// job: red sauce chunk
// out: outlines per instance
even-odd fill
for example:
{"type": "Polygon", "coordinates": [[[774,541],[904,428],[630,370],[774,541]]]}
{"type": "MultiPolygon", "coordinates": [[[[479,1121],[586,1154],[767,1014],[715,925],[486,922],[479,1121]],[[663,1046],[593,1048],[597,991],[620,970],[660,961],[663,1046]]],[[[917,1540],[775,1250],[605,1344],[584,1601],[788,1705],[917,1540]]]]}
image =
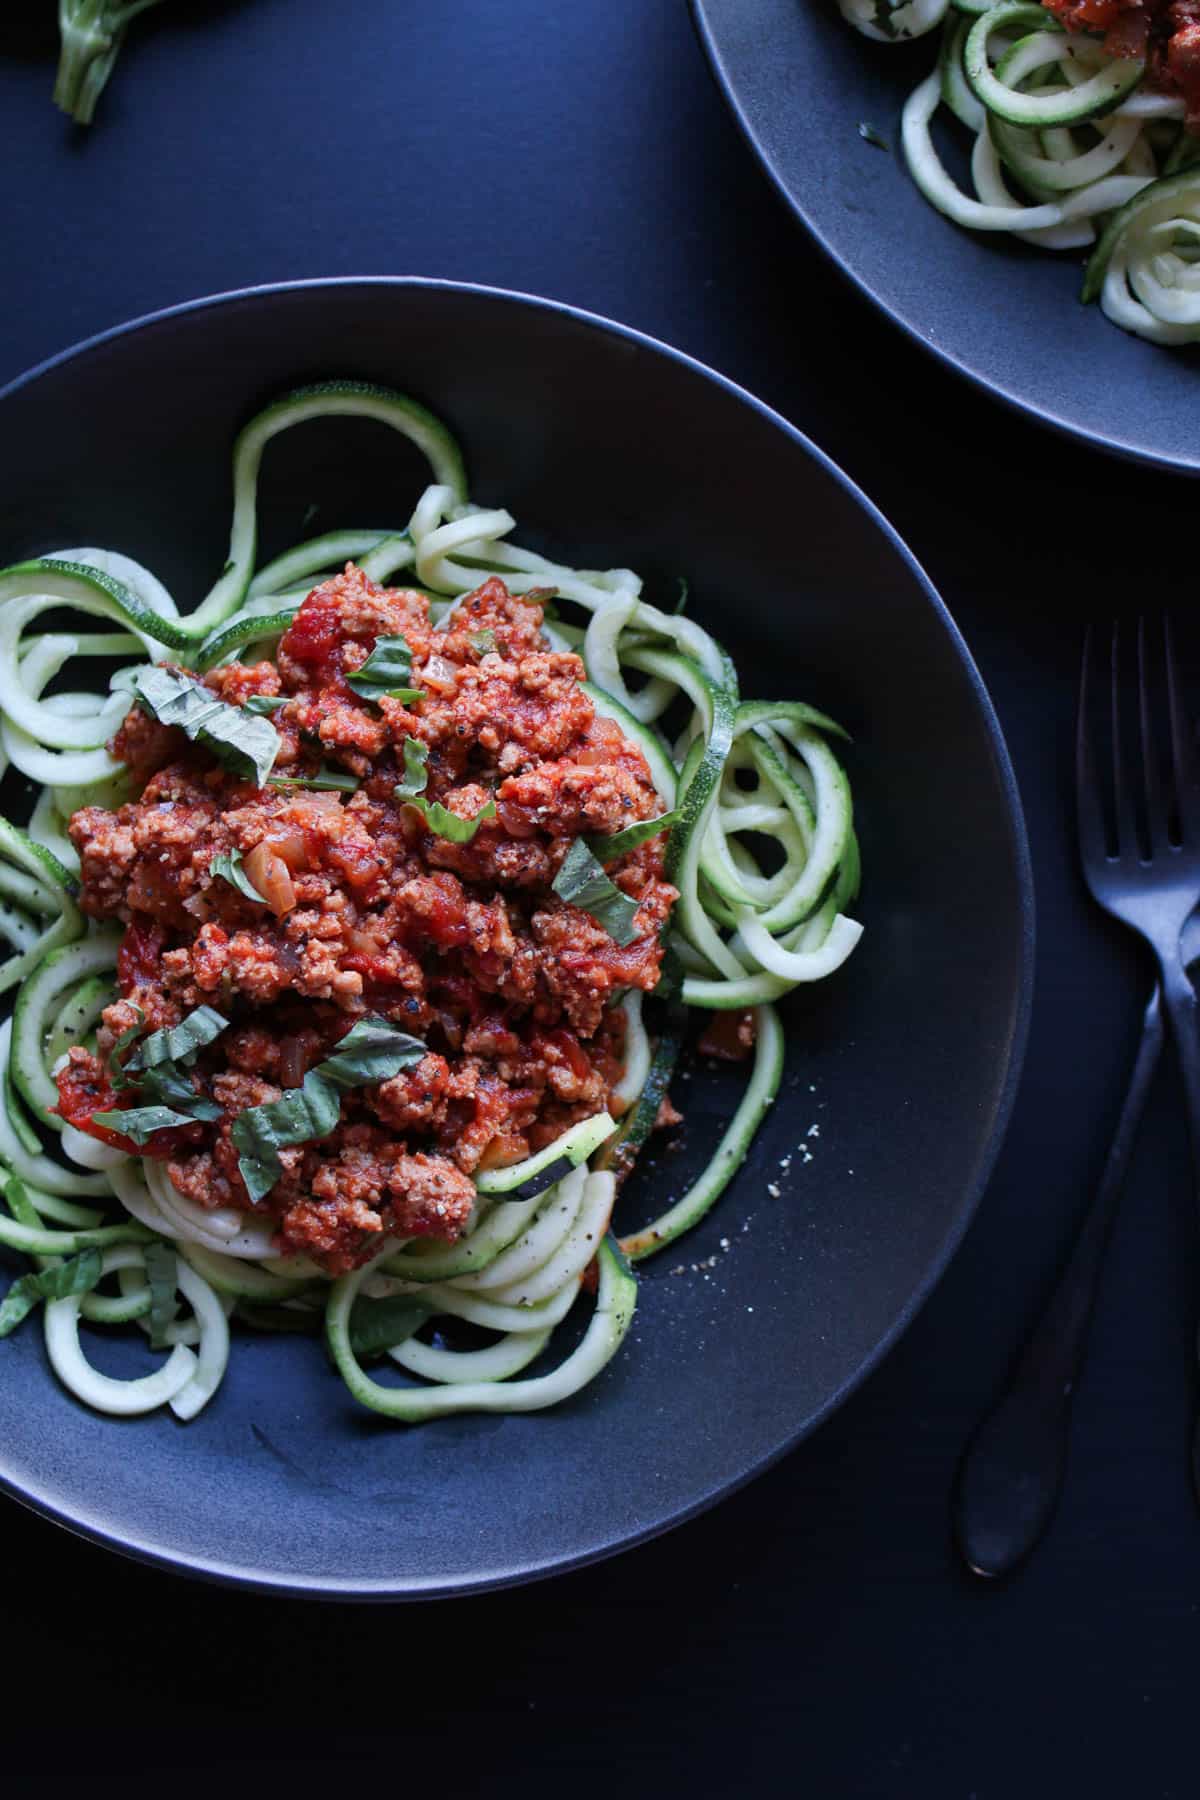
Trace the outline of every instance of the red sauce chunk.
{"type": "Polygon", "coordinates": [[[609,1104],[622,1070],[621,991],[657,984],[662,930],[677,893],[663,878],[663,839],[651,839],[608,868],[611,877],[638,905],[635,940],[622,948],[590,916],[555,895],[552,881],[576,836],[612,832],[662,811],[642,753],[590,705],[579,658],[547,647],[540,608],[491,579],[457,606],[446,630],[434,630],[423,594],[380,588],[352,565],[306,598],[271,661],[214,670],[205,680],[230,705],[264,693],[284,699],[270,716],[281,741],[274,774],[302,778],[324,765],[355,777],[353,792],[248,785],[174,731],[132,712],[114,739],[141,792],[121,809],[83,808],[69,824],[81,861],[84,911],[124,923],[116,1002],[104,1012],[95,1056],[75,1050],[59,1075],[59,1111],[77,1127],[129,1150],[129,1140],[92,1122],[94,1113],[140,1103],[134,1086],[113,1091],[108,1057],[123,1030],[170,1027],[202,1003],[217,1008],[230,1024],[194,1061],[195,1089],[222,1110],[219,1118],[155,1133],[140,1154],[164,1157],[172,1183],[199,1206],[251,1208],[230,1132],[240,1114],[294,1089],[362,1015],[381,1016],[423,1041],[427,1054],[389,1081],[343,1090],[340,1122],[327,1138],[282,1150],[283,1175],[256,1209],[275,1220],[281,1249],[306,1253],[334,1274],[366,1261],[387,1237],[455,1239],[473,1215],[475,1171],[521,1160],[609,1104]],[[467,819],[495,807],[465,845],[436,834],[418,809],[395,797],[409,737],[426,750],[426,798],[467,819]],[[383,636],[409,644],[417,699],[362,699],[348,681],[383,636]],[[213,858],[236,853],[262,904],[213,872],[213,858]]]}
{"type": "Polygon", "coordinates": [[[1042,0],[1068,29],[1102,34],[1105,50],[1114,55],[1145,58],[1149,83],[1165,92],[1180,96],[1186,103],[1188,127],[1200,131],[1200,0],[1042,0]]]}

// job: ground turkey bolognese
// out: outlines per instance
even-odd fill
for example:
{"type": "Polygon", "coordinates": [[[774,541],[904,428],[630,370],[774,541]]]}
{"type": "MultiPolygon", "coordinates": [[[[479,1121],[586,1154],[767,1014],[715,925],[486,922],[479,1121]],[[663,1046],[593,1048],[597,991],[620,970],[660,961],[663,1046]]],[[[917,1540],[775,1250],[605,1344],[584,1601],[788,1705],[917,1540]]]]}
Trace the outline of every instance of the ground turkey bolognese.
{"type": "Polygon", "coordinates": [[[87,806],[69,824],[81,860],[82,907],[92,918],[123,922],[117,1001],[105,1010],[94,1053],[75,1047],[57,1077],[63,1118],[119,1148],[164,1159],[173,1185],[194,1203],[269,1213],[283,1251],[305,1253],[334,1275],[365,1263],[389,1236],[455,1239],[467,1228],[475,1201],[474,1171],[518,1162],[609,1105],[622,1068],[621,992],[655,988],[675,889],[664,879],[662,836],[640,843],[605,870],[637,908],[625,945],[551,887],[574,840],[654,818],[662,809],[642,753],[588,699],[578,656],[546,646],[542,606],[489,578],[435,630],[424,593],[381,588],[352,564],[306,597],[271,660],[216,668],[203,679],[216,698],[240,708],[257,695],[281,740],[271,780],[311,780],[330,767],[358,783],[352,792],[252,784],[140,709],[130,712],[110,748],[126,766],[136,796],[115,810],[87,806]],[[251,1203],[230,1134],[238,1117],[295,1087],[365,1015],[398,1025],[427,1046],[419,1062],[384,1082],[347,1092],[333,1133],[280,1151],[282,1175],[264,1199],[251,1203]],[[112,1066],[123,1033],[170,1028],[203,1004],[219,1009],[230,1025],[195,1058],[190,1080],[221,1115],[164,1131],[142,1147],[92,1116],[129,1103],[112,1066]],[[349,682],[383,638],[402,638],[411,654],[413,696],[363,698],[349,682]],[[407,743],[421,751],[426,801],[478,826],[467,842],[437,834],[423,810],[399,797],[407,743]],[[256,901],[213,869],[235,855],[256,901]]]}

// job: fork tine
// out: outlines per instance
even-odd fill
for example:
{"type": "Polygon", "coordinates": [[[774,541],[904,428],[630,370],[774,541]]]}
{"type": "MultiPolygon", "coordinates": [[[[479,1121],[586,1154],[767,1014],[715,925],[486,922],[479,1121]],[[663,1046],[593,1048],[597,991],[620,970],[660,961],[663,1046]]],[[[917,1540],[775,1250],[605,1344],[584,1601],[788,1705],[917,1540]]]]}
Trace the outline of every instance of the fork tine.
{"type": "Polygon", "coordinates": [[[1107,861],[1109,851],[1107,831],[1101,798],[1101,780],[1094,738],[1094,701],[1092,696],[1097,658],[1094,629],[1089,625],[1086,629],[1082,654],[1076,725],[1076,809],[1080,856],[1085,867],[1107,861]]]}
{"type": "Polygon", "coordinates": [[[1186,845],[1194,844],[1200,835],[1200,785],[1198,781],[1197,760],[1190,719],[1184,698],[1169,614],[1163,618],[1164,647],[1174,780],[1182,843],[1186,845]]]}
{"type": "Polygon", "coordinates": [[[1167,804],[1162,781],[1162,765],[1155,716],[1159,710],[1152,691],[1151,652],[1148,641],[1150,630],[1144,615],[1137,622],[1137,680],[1143,790],[1146,812],[1148,847],[1151,855],[1169,848],[1167,804]]]}
{"type": "Polygon", "coordinates": [[[1116,854],[1121,859],[1140,859],[1140,853],[1134,801],[1127,769],[1128,758],[1123,754],[1123,741],[1120,668],[1121,630],[1118,620],[1113,621],[1111,643],[1110,688],[1112,773],[1116,830],[1116,854]]]}

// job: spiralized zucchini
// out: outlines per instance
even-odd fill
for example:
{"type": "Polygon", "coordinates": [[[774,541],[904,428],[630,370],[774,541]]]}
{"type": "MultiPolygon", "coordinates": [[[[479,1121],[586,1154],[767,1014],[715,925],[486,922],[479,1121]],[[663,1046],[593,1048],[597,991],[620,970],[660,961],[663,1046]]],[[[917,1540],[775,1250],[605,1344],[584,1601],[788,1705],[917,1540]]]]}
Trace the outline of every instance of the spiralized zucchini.
{"type": "Polygon", "coordinates": [[[594,1380],[619,1347],[633,1315],[637,1288],[630,1267],[699,1221],[735,1174],[780,1083],[784,1035],[771,1002],[841,966],[862,932],[851,916],[860,865],[847,780],[831,744],[844,736],[833,721],[799,701],[743,701],[729,654],[695,618],[651,603],[633,571],[572,569],[520,546],[511,514],[469,502],[458,445],[417,402],[359,383],[330,383],[283,398],[248,423],[234,447],[234,512],[228,562],[212,591],[189,615],[142,566],[118,551],[74,548],[0,572],[0,735],[7,758],[42,787],[27,833],[0,820],[0,932],[10,947],[0,986],[17,992],[13,1016],[0,1027],[5,1103],[0,1109],[0,1247],[26,1256],[68,1291],[45,1300],[45,1338],[56,1373],[82,1401],[118,1416],[164,1407],[191,1419],[216,1392],[229,1355],[228,1317],[268,1330],[324,1331],[335,1365],[360,1403],[407,1423],[467,1410],[519,1411],[555,1404],[594,1380]],[[642,748],[664,811],[678,817],[666,840],[666,875],[679,889],[660,989],[674,1009],[753,1010],[757,1047],[745,1094],[704,1174],[669,1211],[617,1245],[609,1227],[617,1185],[655,1121],[680,1041],[658,998],[624,994],[625,1071],[612,1100],[623,1116],[589,1118],[519,1166],[480,1174],[470,1229],[457,1243],[386,1241],[370,1264],[336,1281],[303,1257],[283,1255],[266,1214],[198,1205],[175,1188],[161,1160],[132,1158],[56,1119],[54,1070],[72,1045],[88,1042],[113,995],[118,934],[86,924],[75,902],[78,865],[65,825],[81,805],[117,806],[129,791],[127,773],[104,747],[129,707],[135,659],[163,659],[199,670],[271,654],[307,591],[353,558],[375,579],[419,582],[444,625],[460,597],[496,574],[517,594],[553,590],[548,640],[583,657],[591,702],[642,748]],[[326,415],[361,416],[401,431],[427,455],[433,477],[404,522],[321,534],[255,569],[259,465],[270,438],[293,425],[326,415]],[[80,1327],[136,1324],[166,1353],[152,1373],[124,1381],[99,1373],[83,1350],[80,1327]],[[548,1373],[526,1375],[588,1286],[596,1287],[591,1320],[577,1347],[548,1373]],[[454,1342],[455,1321],[493,1334],[483,1347],[454,1342]],[[120,662],[102,694],[89,674],[100,658],[120,662]],[[370,1355],[385,1355],[386,1383],[363,1367],[370,1355]]]}
{"type": "Polygon", "coordinates": [[[889,0],[838,0],[844,17],[865,36],[892,41],[943,27],[937,66],[914,90],[902,111],[901,138],[909,171],[928,202],[964,229],[1009,234],[1046,250],[1091,250],[1082,293],[1121,328],[1155,343],[1178,346],[1200,337],[1200,140],[1184,126],[1185,102],[1147,87],[1145,65],[1137,58],[1108,56],[1096,36],[1064,30],[1054,15],[1030,0],[960,0],[893,6],[889,0]],[[968,133],[971,191],[957,183],[934,143],[933,123],[943,106],[968,133]]]}

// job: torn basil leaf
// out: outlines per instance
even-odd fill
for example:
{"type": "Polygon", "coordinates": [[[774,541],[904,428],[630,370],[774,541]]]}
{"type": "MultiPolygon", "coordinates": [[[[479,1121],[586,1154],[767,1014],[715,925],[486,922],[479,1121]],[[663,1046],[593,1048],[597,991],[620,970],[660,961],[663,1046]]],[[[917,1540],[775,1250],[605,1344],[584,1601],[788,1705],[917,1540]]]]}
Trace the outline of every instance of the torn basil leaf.
{"type": "Polygon", "coordinates": [[[231,851],[219,853],[213,856],[209,865],[210,874],[215,878],[223,879],[239,893],[253,902],[262,905],[268,904],[250,880],[244,869],[242,852],[237,847],[231,851]]]}
{"type": "Polygon", "coordinates": [[[129,1135],[143,1145],[149,1132],[172,1124],[219,1120],[223,1107],[197,1091],[189,1070],[199,1050],[216,1039],[229,1023],[214,1009],[204,1004],[187,1015],[178,1025],[156,1031],[147,1036],[122,1067],[115,1058],[135,1027],[122,1034],[109,1058],[110,1083],[118,1091],[134,1086],[146,1106],[94,1116],[100,1123],[129,1135]],[[157,1126],[148,1123],[142,1137],[127,1121],[157,1111],[171,1116],[162,1118],[157,1126]]]}
{"type": "Polygon", "coordinates": [[[235,1121],[230,1135],[239,1156],[239,1169],[252,1202],[256,1202],[270,1192],[283,1172],[278,1150],[327,1137],[336,1127],[340,1117],[340,1098],[337,1086],[314,1069],[305,1075],[302,1087],[286,1091],[279,1100],[245,1110],[235,1121]]]}
{"type": "Polygon", "coordinates": [[[342,1087],[371,1085],[390,1079],[402,1070],[419,1062],[428,1051],[425,1043],[381,1018],[372,1016],[359,1021],[338,1042],[332,1055],[317,1065],[318,1073],[342,1087]]]}
{"type": "Polygon", "coordinates": [[[632,943],[638,935],[633,923],[639,904],[622,892],[608,877],[585,840],[576,837],[552,885],[553,890],[562,900],[587,912],[621,947],[632,943]]]}
{"type": "Polygon", "coordinates": [[[455,814],[439,802],[429,802],[419,795],[408,799],[406,803],[416,807],[421,813],[428,828],[436,835],[456,844],[465,844],[472,840],[482,822],[495,816],[496,809],[494,800],[489,800],[473,818],[467,819],[455,814]]]}
{"type": "Polygon", "coordinates": [[[421,740],[409,736],[404,739],[403,747],[405,774],[403,781],[396,785],[394,792],[395,797],[402,800],[410,800],[423,793],[427,785],[429,747],[421,740]]]}
{"type": "Polygon", "coordinates": [[[360,1295],[353,1304],[348,1325],[348,1333],[351,1350],[360,1360],[379,1356],[410,1338],[433,1312],[433,1307],[418,1296],[398,1295],[378,1299],[360,1295]]]}
{"type": "Polygon", "coordinates": [[[122,1110],[113,1109],[95,1113],[91,1117],[91,1122],[127,1137],[140,1147],[144,1147],[152,1136],[160,1130],[196,1123],[193,1117],[165,1105],[152,1105],[122,1110]]]}
{"type": "Polygon", "coordinates": [[[487,654],[496,652],[498,647],[495,632],[490,628],[486,628],[480,631],[469,635],[469,642],[472,649],[481,657],[487,654]]]}
{"type": "Polygon", "coordinates": [[[196,679],[157,663],[137,671],[133,682],[139,705],[161,723],[182,729],[188,739],[209,749],[225,767],[262,787],[265,783],[280,748],[280,739],[271,722],[220,701],[196,679]]]}
{"type": "Polygon", "coordinates": [[[8,1336],[41,1301],[51,1301],[89,1292],[98,1284],[102,1273],[102,1253],[95,1247],[85,1250],[75,1257],[36,1273],[26,1273],[11,1284],[0,1308],[0,1338],[8,1336]]]}
{"type": "Polygon", "coordinates": [[[148,1036],[126,1065],[128,1073],[148,1068],[167,1061],[177,1062],[193,1055],[201,1048],[214,1041],[227,1026],[228,1021],[211,1006],[201,1005],[188,1014],[178,1025],[156,1031],[148,1036]]]}
{"type": "Polygon", "coordinates": [[[267,784],[273,787],[318,791],[333,791],[356,792],[359,785],[358,779],[347,772],[323,766],[314,773],[301,776],[272,776],[267,784]]]}
{"type": "Polygon", "coordinates": [[[404,702],[421,697],[422,690],[411,687],[412,667],[412,652],[406,640],[402,635],[378,637],[370,654],[359,670],[346,675],[346,681],[356,694],[369,700],[390,697],[404,702]]]}
{"type": "Polygon", "coordinates": [[[339,1089],[378,1083],[419,1062],[428,1048],[423,1042],[374,1016],[358,1021],[337,1045],[333,1054],[307,1073],[300,1088],[287,1091],[280,1100],[247,1110],[235,1122],[230,1136],[239,1154],[239,1169],[253,1202],[261,1199],[276,1184],[283,1170],[277,1150],[329,1136],[339,1122],[341,1106],[339,1089]]]}
{"type": "Polygon", "coordinates": [[[595,837],[588,840],[589,847],[597,860],[602,864],[613,861],[651,839],[672,828],[682,816],[680,811],[676,809],[650,820],[638,822],[610,836],[595,837]]]}
{"type": "Polygon", "coordinates": [[[223,1107],[196,1090],[189,1071],[174,1062],[166,1061],[137,1076],[140,1097],[173,1109],[193,1121],[213,1122],[223,1116],[223,1107]]]}
{"type": "Polygon", "coordinates": [[[149,1318],[151,1348],[158,1351],[168,1346],[167,1330],[176,1318],[179,1309],[176,1294],[178,1274],[176,1252],[162,1241],[145,1244],[144,1259],[151,1299],[149,1318]]]}
{"type": "Polygon", "coordinates": [[[286,705],[291,697],[287,695],[276,695],[256,694],[248,697],[243,703],[243,710],[254,715],[263,716],[269,715],[286,705]]]}

